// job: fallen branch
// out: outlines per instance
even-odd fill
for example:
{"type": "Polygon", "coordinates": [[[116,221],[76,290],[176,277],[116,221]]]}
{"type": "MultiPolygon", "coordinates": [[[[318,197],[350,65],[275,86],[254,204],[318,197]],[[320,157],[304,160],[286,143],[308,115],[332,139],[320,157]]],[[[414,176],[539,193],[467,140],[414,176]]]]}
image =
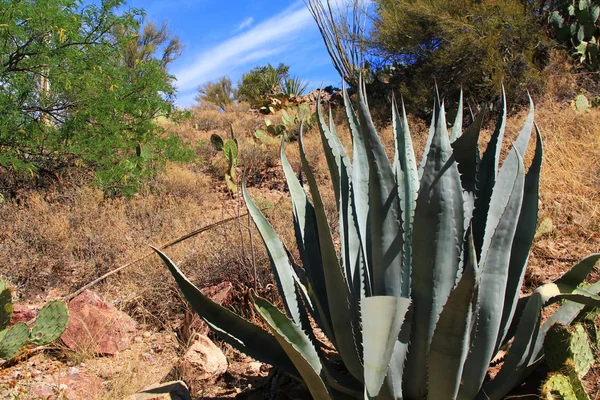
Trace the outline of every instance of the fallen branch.
{"type": "MultiPolygon", "coordinates": [[[[140,257],[105,274],[101,276],[72,293],[62,298],[63,301],[68,301],[75,297],[87,289],[128,267],[154,254],[155,254],[154,250],[149,252],[140,257]]],[[[174,245],[197,235],[201,233],[227,223],[238,219],[249,214],[245,214],[224,219],[196,230],[176,239],[166,243],[158,247],[161,251],[174,245]]]]}

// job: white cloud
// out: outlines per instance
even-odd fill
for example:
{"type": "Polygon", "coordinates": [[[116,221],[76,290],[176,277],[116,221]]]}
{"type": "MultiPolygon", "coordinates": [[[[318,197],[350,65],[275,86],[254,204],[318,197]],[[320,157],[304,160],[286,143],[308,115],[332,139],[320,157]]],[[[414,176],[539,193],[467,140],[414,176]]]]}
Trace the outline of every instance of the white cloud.
{"type": "Polygon", "coordinates": [[[245,19],[244,19],[241,24],[240,24],[236,30],[236,31],[240,31],[251,26],[254,21],[254,19],[253,17],[249,17],[245,19]]]}
{"type": "MultiPolygon", "coordinates": [[[[296,3],[295,5],[276,15],[262,22],[250,29],[199,53],[191,64],[174,71],[177,81],[177,86],[184,94],[194,89],[201,84],[217,78],[235,69],[252,60],[257,60],[265,55],[271,55],[281,51],[294,40],[298,33],[302,32],[314,24],[312,17],[305,6],[298,7],[301,3],[296,3]]],[[[180,99],[179,103],[183,103],[180,99]]]]}

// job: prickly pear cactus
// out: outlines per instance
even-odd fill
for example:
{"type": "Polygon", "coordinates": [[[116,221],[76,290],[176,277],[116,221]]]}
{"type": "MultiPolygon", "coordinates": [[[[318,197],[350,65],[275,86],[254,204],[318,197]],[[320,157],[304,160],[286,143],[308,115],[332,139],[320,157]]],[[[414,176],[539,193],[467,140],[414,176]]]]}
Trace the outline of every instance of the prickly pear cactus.
{"type": "Polygon", "coordinates": [[[25,323],[21,322],[13,326],[5,331],[0,341],[0,358],[8,360],[15,356],[21,348],[25,346],[28,342],[30,333],[29,328],[25,323]]]}
{"type": "Polygon", "coordinates": [[[7,328],[12,316],[13,311],[12,298],[12,294],[10,290],[4,281],[0,280],[0,331],[1,331],[7,328]]]}
{"type": "Polygon", "coordinates": [[[563,368],[562,372],[552,374],[548,380],[544,384],[542,388],[542,398],[545,400],[590,400],[575,370],[573,362],[569,359],[563,368]]]}
{"type": "Polygon", "coordinates": [[[31,330],[30,342],[37,345],[45,345],[59,338],[66,328],[68,323],[69,316],[66,304],[60,301],[53,301],[44,305],[44,306],[40,311],[31,330]]]}
{"type": "Polygon", "coordinates": [[[586,331],[582,324],[576,324],[572,326],[568,326],[556,323],[550,328],[546,336],[544,343],[544,351],[549,368],[554,371],[561,371],[569,360],[571,361],[577,374],[580,378],[586,375],[594,361],[594,355],[590,346],[590,342],[586,331]]]}
{"type": "Polygon", "coordinates": [[[69,315],[67,306],[63,302],[57,301],[52,301],[48,303],[40,310],[31,330],[28,325],[22,322],[18,323],[11,327],[7,328],[12,316],[13,309],[11,292],[4,281],[0,280],[0,359],[8,360],[14,357],[19,351],[23,347],[29,343],[40,345],[45,345],[59,338],[67,327],[69,315]]]}

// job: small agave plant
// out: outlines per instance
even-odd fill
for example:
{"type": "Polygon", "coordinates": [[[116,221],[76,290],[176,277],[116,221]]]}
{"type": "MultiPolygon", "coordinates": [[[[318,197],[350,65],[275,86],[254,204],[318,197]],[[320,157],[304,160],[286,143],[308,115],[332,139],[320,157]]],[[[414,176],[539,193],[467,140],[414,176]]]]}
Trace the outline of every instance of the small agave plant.
{"type": "Polygon", "coordinates": [[[506,108],[504,100],[497,126],[483,155],[477,145],[484,115],[480,113],[469,128],[462,132],[462,98],[452,132],[448,132],[443,103],[436,93],[432,123],[423,159],[417,168],[405,112],[394,103],[392,113],[396,152],[391,163],[373,125],[363,88],[359,92],[356,112],[345,93],[345,109],[352,137],[352,164],[335,130],[330,113],[328,124],[318,108],[318,123],[337,203],[340,247],[336,248],[320,193],[299,139],[301,164],[311,192],[308,196],[287,159],[282,144],[281,159],[293,204],[293,221],[302,267],[290,262],[285,246],[243,187],[247,207],[265,243],[284,305],[285,313],[257,295],[253,305],[269,327],[270,333],[207,299],[165,254],[156,249],[194,309],[223,340],[250,356],[304,380],[314,399],[501,399],[542,361],[544,334],[554,322],[571,323],[588,306],[600,306],[600,282],[583,289],[578,287],[593,269],[600,254],[590,255],[554,282],[543,285],[526,297],[520,297],[520,290],[537,223],[539,178],[542,159],[542,141],[534,120],[533,103],[523,128],[500,168],[500,151],[506,123],[506,108]],[[527,170],[522,162],[533,130],[536,138],[533,161],[527,170]],[[488,379],[489,364],[500,355],[500,349],[507,349],[500,369],[493,379],[488,379]],[[544,322],[540,321],[543,307],[563,300],[559,308],[544,322]],[[316,338],[317,329],[338,352],[325,351],[324,342],[316,338]]]}

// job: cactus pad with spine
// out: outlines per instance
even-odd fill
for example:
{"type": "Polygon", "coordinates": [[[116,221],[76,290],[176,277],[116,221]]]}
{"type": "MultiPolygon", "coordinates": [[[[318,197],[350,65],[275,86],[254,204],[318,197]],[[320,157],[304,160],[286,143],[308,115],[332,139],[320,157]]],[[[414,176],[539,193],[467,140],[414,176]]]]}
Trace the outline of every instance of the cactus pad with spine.
{"type": "Polygon", "coordinates": [[[29,339],[30,332],[28,327],[25,323],[21,322],[16,324],[7,330],[0,341],[0,358],[7,360],[10,359],[16,355],[22,347],[26,345],[29,339]]]}
{"type": "Polygon", "coordinates": [[[560,373],[556,373],[552,374],[542,387],[542,394],[541,398],[545,400],[590,400],[590,399],[574,367],[572,360],[568,360],[560,373]]]}
{"type": "Polygon", "coordinates": [[[573,326],[566,326],[558,323],[553,325],[548,331],[544,343],[544,351],[549,368],[554,371],[559,371],[563,369],[568,360],[572,360],[573,366],[579,377],[583,377],[588,372],[594,361],[594,357],[586,331],[580,323],[573,326]]]}
{"type": "Polygon", "coordinates": [[[53,301],[44,305],[44,306],[39,313],[32,328],[30,342],[39,345],[45,345],[59,338],[66,328],[69,320],[68,308],[62,301],[53,301]]]}
{"type": "Polygon", "coordinates": [[[11,319],[13,311],[12,299],[12,295],[11,291],[3,280],[0,280],[0,330],[6,329],[11,319]]]}

